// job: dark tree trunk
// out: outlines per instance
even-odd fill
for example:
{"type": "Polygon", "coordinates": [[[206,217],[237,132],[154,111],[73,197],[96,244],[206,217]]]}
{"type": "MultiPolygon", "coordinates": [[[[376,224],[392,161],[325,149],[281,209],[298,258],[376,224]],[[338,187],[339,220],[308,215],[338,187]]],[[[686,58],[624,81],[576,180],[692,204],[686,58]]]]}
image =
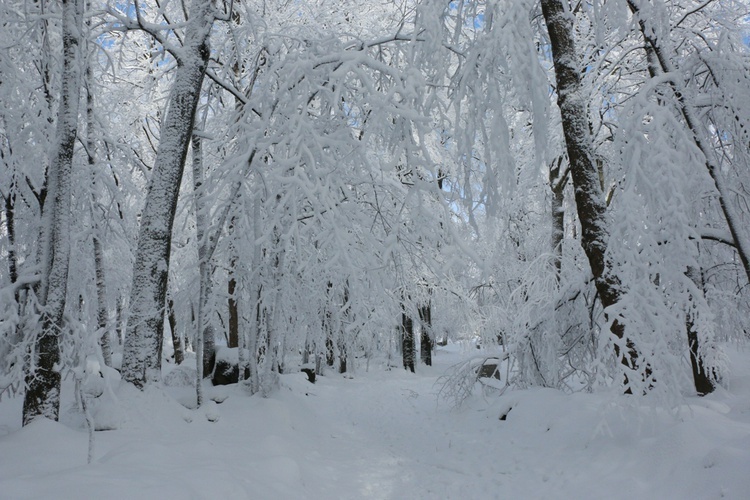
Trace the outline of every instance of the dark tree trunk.
{"type": "Polygon", "coordinates": [[[125,315],[124,297],[121,296],[117,301],[116,308],[116,323],[115,332],[117,343],[120,347],[123,342],[124,329],[125,315]]]}
{"type": "Polygon", "coordinates": [[[338,346],[339,350],[338,354],[339,360],[339,373],[345,373],[348,371],[349,341],[346,326],[352,324],[350,298],[349,283],[348,278],[344,284],[342,313],[343,321],[340,322],[338,346]]]}
{"type": "MultiPolygon", "coordinates": [[[[618,278],[612,274],[605,257],[609,234],[607,228],[606,205],[599,181],[599,174],[590,152],[591,143],[586,106],[587,100],[581,82],[582,67],[575,48],[573,18],[564,8],[562,0],[542,0],[542,9],[550,39],[557,86],[557,96],[575,196],[577,211],[581,227],[581,243],[590,265],[601,303],[605,309],[617,303],[620,297],[620,284],[618,278]]],[[[619,346],[615,344],[615,353],[628,372],[637,368],[637,352],[631,340],[626,338],[624,326],[616,320],[611,324],[611,332],[620,339],[626,339],[626,353],[621,353],[619,346]]]]}
{"type": "Polygon", "coordinates": [[[339,346],[339,373],[342,374],[347,372],[347,349],[345,343],[341,342],[339,346]]]}
{"type": "Polygon", "coordinates": [[[402,356],[404,368],[411,371],[413,374],[415,371],[415,344],[413,319],[408,315],[404,304],[402,304],[402,314],[400,327],[402,339],[402,356]]]}
{"type": "MultiPolygon", "coordinates": [[[[228,342],[228,347],[239,347],[239,318],[237,302],[235,297],[236,285],[236,281],[232,276],[228,282],[227,288],[228,296],[229,321],[228,326],[229,331],[228,342]]],[[[230,262],[230,270],[234,270],[235,265],[235,261],[233,258],[230,262]]]]}
{"type": "Polygon", "coordinates": [[[326,357],[325,355],[326,362],[326,366],[333,367],[335,363],[335,358],[334,345],[332,336],[332,332],[326,329],[326,338],[325,342],[326,348],[326,357]]]}
{"type": "MultiPolygon", "coordinates": [[[[3,197],[5,213],[4,222],[5,220],[5,230],[8,236],[8,271],[11,284],[15,284],[18,278],[17,267],[18,266],[15,242],[15,187],[10,185],[10,191],[7,195],[3,197]]],[[[16,302],[18,302],[18,291],[16,291],[16,302]]]]}
{"type": "MultiPolygon", "coordinates": [[[[693,318],[689,313],[686,318],[686,329],[692,370],[695,388],[697,393],[702,396],[710,393],[714,391],[715,387],[710,375],[705,368],[700,352],[700,345],[698,335],[693,318]]],[[[686,274],[700,290],[704,289],[701,277],[701,272],[697,269],[692,267],[688,267],[686,274]]]]}
{"type": "Polygon", "coordinates": [[[432,331],[431,304],[428,303],[419,307],[419,312],[421,331],[420,354],[421,360],[425,365],[432,366],[432,351],[434,347],[434,335],[432,331]]]}
{"type": "Polygon", "coordinates": [[[331,302],[331,295],[333,287],[333,283],[329,282],[328,281],[326,293],[327,298],[324,312],[323,323],[323,328],[325,335],[326,357],[326,363],[328,367],[333,367],[335,363],[335,354],[333,334],[332,316],[330,300],[331,302]]]}

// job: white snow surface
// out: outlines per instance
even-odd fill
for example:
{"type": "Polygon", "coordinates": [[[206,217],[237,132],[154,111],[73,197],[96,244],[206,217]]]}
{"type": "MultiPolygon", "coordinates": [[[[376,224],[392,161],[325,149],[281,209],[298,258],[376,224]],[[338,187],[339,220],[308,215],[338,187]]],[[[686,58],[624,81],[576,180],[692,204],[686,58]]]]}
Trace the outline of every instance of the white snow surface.
{"type": "Polygon", "coordinates": [[[547,389],[513,390],[499,397],[478,392],[458,410],[436,399],[436,380],[451,365],[472,354],[454,345],[437,349],[433,367],[419,366],[416,374],[371,364],[369,372],[361,369],[351,379],[330,372],[312,385],[301,372],[281,376],[281,389],[266,398],[246,395],[238,386],[206,387],[207,405],[200,409],[187,409],[195,399],[190,387],[152,387],[142,393],[129,386],[115,386],[97,406],[97,427],[116,429],[96,432],[93,461],[87,465],[88,436],[71,396],[63,405],[60,423],[40,419],[21,429],[21,400],[5,398],[0,402],[0,499],[301,499],[491,499],[498,498],[541,499],[676,499],[749,498],[750,486],[750,351],[731,347],[733,373],[726,386],[706,398],[688,397],[680,408],[665,409],[638,398],[608,394],[565,394],[547,389]],[[506,421],[498,418],[510,408],[506,421]]]}

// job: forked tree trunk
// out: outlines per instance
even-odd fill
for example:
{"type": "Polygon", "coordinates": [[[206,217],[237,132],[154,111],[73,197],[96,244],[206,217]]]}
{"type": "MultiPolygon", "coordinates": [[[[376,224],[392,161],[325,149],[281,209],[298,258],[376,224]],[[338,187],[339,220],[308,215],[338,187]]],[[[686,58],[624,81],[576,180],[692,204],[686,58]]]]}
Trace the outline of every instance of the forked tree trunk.
{"type": "Polygon", "coordinates": [[[38,415],[57,421],[59,415],[61,376],[58,365],[60,360],[59,343],[64,327],[64,317],[69,266],[70,244],[72,166],[78,119],[80,82],[79,48],[83,15],[83,0],[62,0],[62,24],[63,66],[54,153],[47,174],[48,195],[42,213],[43,234],[40,250],[40,261],[42,268],[42,280],[38,292],[38,299],[42,309],[42,329],[37,339],[32,365],[26,376],[26,391],[23,404],[23,425],[29,424],[38,415]]]}
{"type": "Polygon", "coordinates": [[[130,305],[129,328],[124,345],[122,375],[124,380],[142,388],[148,383],[159,380],[161,368],[160,349],[163,339],[163,325],[168,273],[170,260],[172,230],[178,195],[194,123],[195,113],[210,53],[208,39],[213,22],[212,3],[201,0],[193,0],[182,46],[178,54],[173,86],[161,132],[161,138],[141,220],[133,274],[130,305]]]}
{"type": "MultiPolygon", "coordinates": [[[[557,86],[557,96],[575,196],[577,211],[581,227],[581,243],[590,265],[599,297],[605,310],[620,300],[620,284],[618,278],[612,274],[605,257],[609,236],[606,213],[606,205],[599,181],[599,176],[591,154],[591,142],[586,105],[587,100],[581,81],[583,71],[574,41],[573,16],[564,9],[563,0],[542,0],[542,10],[549,34],[557,86]]],[[[616,320],[611,323],[611,331],[617,338],[626,341],[626,352],[620,352],[619,345],[615,343],[615,353],[625,367],[627,373],[637,368],[637,352],[634,345],[626,336],[624,326],[616,320]]]]}

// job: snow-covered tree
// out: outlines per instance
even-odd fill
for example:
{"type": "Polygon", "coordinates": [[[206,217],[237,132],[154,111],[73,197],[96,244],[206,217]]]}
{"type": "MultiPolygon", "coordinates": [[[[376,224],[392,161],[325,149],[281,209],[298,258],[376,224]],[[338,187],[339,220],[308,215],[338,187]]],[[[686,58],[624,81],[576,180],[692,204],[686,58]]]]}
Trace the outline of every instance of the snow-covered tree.
{"type": "Polygon", "coordinates": [[[63,316],[65,311],[70,253],[71,207],[73,157],[78,126],[81,83],[80,52],[83,12],[83,0],[71,0],[62,2],[62,24],[63,62],[60,80],[60,96],[58,108],[54,146],[46,177],[47,195],[42,210],[42,235],[39,247],[40,282],[36,294],[41,313],[41,330],[33,343],[33,354],[26,378],[27,387],[24,400],[23,419],[25,424],[40,415],[57,421],[59,412],[61,375],[59,369],[61,336],[65,334],[66,328],[63,316]]]}

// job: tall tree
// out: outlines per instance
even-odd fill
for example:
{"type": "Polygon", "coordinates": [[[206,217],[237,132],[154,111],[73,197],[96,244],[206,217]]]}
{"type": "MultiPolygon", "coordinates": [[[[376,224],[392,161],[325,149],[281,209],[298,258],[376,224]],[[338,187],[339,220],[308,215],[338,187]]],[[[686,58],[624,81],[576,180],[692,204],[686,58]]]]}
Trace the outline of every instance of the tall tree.
{"type": "Polygon", "coordinates": [[[59,370],[60,350],[60,339],[65,329],[64,323],[70,250],[72,168],[78,124],[80,92],[80,47],[83,15],[83,0],[62,0],[62,23],[63,63],[54,152],[47,173],[47,198],[43,208],[42,242],[39,248],[39,260],[42,267],[41,282],[37,292],[42,314],[42,326],[37,339],[33,359],[26,378],[27,387],[23,407],[23,424],[27,424],[40,415],[57,421],[59,415],[61,374],[59,370]]]}
{"type": "MultiPolygon", "coordinates": [[[[562,125],[570,168],[570,173],[574,188],[576,206],[581,228],[581,243],[589,262],[601,303],[605,309],[616,304],[621,294],[619,281],[605,258],[609,237],[606,205],[599,178],[599,173],[592,156],[586,93],[581,81],[583,69],[575,44],[573,17],[565,0],[541,0],[542,10],[549,35],[555,74],[557,100],[561,115],[562,125]]],[[[622,323],[615,319],[611,323],[611,331],[620,342],[615,342],[615,354],[621,361],[628,373],[637,367],[637,353],[632,341],[628,339],[622,323]]]]}
{"type": "MultiPolygon", "coordinates": [[[[123,379],[139,387],[160,379],[161,361],[160,356],[163,333],[164,312],[171,247],[172,230],[177,203],[177,199],[194,124],[195,114],[210,54],[209,35],[215,19],[212,2],[192,0],[181,48],[171,50],[177,64],[172,88],[161,130],[161,137],[141,219],[131,292],[129,321],[124,346],[122,371],[123,379]]],[[[140,13],[136,8],[137,26],[146,27],[140,13]]],[[[153,34],[161,38],[161,34],[152,28],[153,34]]]]}

